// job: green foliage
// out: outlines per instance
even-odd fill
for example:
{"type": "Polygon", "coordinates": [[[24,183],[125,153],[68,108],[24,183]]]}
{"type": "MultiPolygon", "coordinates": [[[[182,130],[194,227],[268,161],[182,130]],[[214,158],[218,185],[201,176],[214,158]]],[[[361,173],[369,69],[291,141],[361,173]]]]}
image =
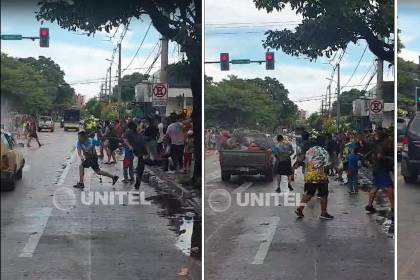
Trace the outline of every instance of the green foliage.
{"type": "Polygon", "coordinates": [[[307,121],[307,125],[310,129],[314,129],[320,131],[322,130],[322,127],[323,123],[321,115],[319,113],[315,112],[316,113],[313,113],[307,118],[306,123],[307,121]]]}
{"type": "MultiPolygon", "coordinates": [[[[366,92],[365,91],[361,91],[357,89],[350,89],[352,90],[342,92],[340,95],[340,115],[343,116],[352,116],[352,110],[353,106],[352,105],[354,100],[359,99],[365,97],[366,92]]],[[[334,101],[332,105],[332,116],[336,116],[337,110],[337,101],[334,101]]]]}
{"type": "Polygon", "coordinates": [[[17,58],[11,57],[4,53],[1,53],[1,95],[10,101],[14,110],[24,113],[28,113],[37,115],[50,113],[52,111],[60,111],[66,107],[74,103],[74,89],[69,86],[64,80],[64,73],[60,68],[52,59],[41,56],[37,59],[32,57],[26,58],[17,58]]]}
{"type": "MultiPolygon", "coordinates": [[[[146,75],[136,72],[129,75],[124,75],[121,79],[121,99],[123,102],[127,102],[134,101],[135,99],[135,85],[144,81],[148,79],[150,75],[146,75]]],[[[118,85],[116,85],[113,89],[113,100],[117,100],[118,85]]]]}
{"type": "MultiPolygon", "coordinates": [[[[287,107],[278,104],[287,104],[288,98],[288,92],[286,88],[275,79],[266,77],[265,79],[241,79],[231,75],[227,80],[225,79],[218,83],[213,83],[211,77],[206,77],[205,90],[205,107],[206,123],[207,127],[214,126],[240,127],[254,129],[273,129],[279,125],[279,118],[288,111],[295,111],[289,108],[281,113],[281,110],[287,107]]],[[[288,116],[284,115],[286,117],[282,121],[286,120],[288,116]]],[[[294,109],[296,105],[292,103],[294,109]]]]}
{"type": "Polygon", "coordinates": [[[415,90],[416,86],[420,86],[420,82],[415,79],[420,79],[420,75],[419,66],[413,62],[407,61],[401,58],[398,58],[397,88],[398,108],[404,111],[409,112],[415,112],[415,90]]]}
{"type": "Polygon", "coordinates": [[[324,56],[329,57],[336,51],[340,49],[345,49],[349,43],[355,43],[360,40],[365,40],[368,44],[370,50],[377,56],[391,63],[394,63],[394,43],[390,40],[383,41],[381,38],[389,39],[394,32],[394,0],[374,0],[370,1],[362,0],[345,0],[335,1],[331,0],[323,1],[291,0],[253,0],[258,9],[264,9],[268,12],[279,11],[283,10],[287,3],[298,14],[303,17],[302,23],[297,26],[295,30],[267,30],[267,38],[264,43],[264,47],[279,49],[288,54],[296,56],[303,55],[307,56],[312,59],[324,56]]]}

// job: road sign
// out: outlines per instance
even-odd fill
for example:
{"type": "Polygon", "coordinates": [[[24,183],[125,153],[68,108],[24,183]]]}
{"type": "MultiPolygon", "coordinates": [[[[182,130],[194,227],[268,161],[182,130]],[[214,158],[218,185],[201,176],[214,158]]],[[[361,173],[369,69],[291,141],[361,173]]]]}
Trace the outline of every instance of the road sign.
{"type": "Polygon", "coordinates": [[[5,35],[1,35],[1,40],[22,40],[22,35],[16,34],[9,34],[5,35]]]}
{"type": "Polygon", "coordinates": [[[235,60],[231,60],[230,63],[233,64],[250,64],[250,59],[233,59],[235,60]]]}
{"type": "Polygon", "coordinates": [[[152,100],[153,106],[165,106],[167,105],[168,95],[168,84],[158,83],[157,84],[153,84],[152,89],[152,100]]]}
{"type": "Polygon", "coordinates": [[[384,104],[383,100],[375,99],[369,101],[369,110],[370,120],[373,122],[380,122],[383,120],[384,108],[384,104]]]}

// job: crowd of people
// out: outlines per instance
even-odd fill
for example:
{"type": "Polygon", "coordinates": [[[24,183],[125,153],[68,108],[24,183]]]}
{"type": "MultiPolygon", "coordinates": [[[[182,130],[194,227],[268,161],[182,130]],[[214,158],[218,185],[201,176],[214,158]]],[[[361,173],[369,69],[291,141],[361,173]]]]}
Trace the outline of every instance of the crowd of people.
{"type": "MultiPolygon", "coordinates": [[[[275,192],[281,192],[281,176],[287,176],[288,188],[291,192],[297,168],[301,168],[304,175],[304,196],[302,202],[306,203],[316,194],[320,198],[321,206],[321,218],[330,219],[334,217],[327,212],[328,182],[334,180],[347,186],[349,195],[358,195],[360,182],[359,177],[361,168],[367,169],[371,186],[369,192],[369,197],[365,209],[368,213],[375,213],[374,201],[378,191],[382,191],[387,195],[390,204],[392,217],[394,205],[394,183],[391,176],[394,171],[394,143],[392,130],[378,128],[374,130],[365,130],[357,132],[352,131],[335,134],[326,133],[322,135],[316,131],[308,132],[304,130],[296,136],[296,151],[291,143],[282,134],[275,137],[275,146],[271,148],[273,156],[274,166],[273,171],[276,178],[275,192]]],[[[243,148],[239,145],[235,145],[237,136],[235,132],[231,133],[225,129],[221,129],[217,132],[209,129],[206,130],[205,145],[207,149],[238,149],[252,151],[250,147],[243,148]]],[[[302,219],[304,206],[300,206],[295,212],[302,219]]]]}
{"type": "Polygon", "coordinates": [[[74,187],[79,188],[84,188],[84,168],[92,168],[97,174],[112,178],[114,185],[119,177],[101,170],[97,161],[101,158],[104,164],[116,164],[118,154],[123,158],[123,183],[134,183],[134,188],[139,189],[144,170],[146,164],[161,166],[165,172],[190,174],[194,152],[194,137],[191,119],[181,114],[173,114],[164,120],[157,115],[141,119],[135,119],[129,118],[117,119],[112,122],[108,121],[101,121],[85,120],[85,125],[83,130],[78,133],[77,151],[81,160],[79,181],[74,187]],[[137,157],[137,166],[134,168],[134,162],[137,157]]]}

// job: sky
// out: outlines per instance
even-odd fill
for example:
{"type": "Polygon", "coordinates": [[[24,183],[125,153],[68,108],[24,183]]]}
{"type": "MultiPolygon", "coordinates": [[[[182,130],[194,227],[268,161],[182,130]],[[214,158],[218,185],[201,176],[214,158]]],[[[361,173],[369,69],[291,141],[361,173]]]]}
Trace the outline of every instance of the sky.
{"type": "Polygon", "coordinates": [[[420,23],[420,0],[400,0],[398,7],[398,27],[401,31],[400,38],[405,47],[399,55],[406,60],[412,61],[419,64],[420,46],[420,33],[419,29],[420,23]]]}
{"type": "MultiPolygon", "coordinates": [[[[205,0],[205,61],[218,61],[220,52],[228,52],[231,59],[239,59],[264,60],[266,50],[262,47],[262,42],[265,38],[264,31],[271,29],[292,29],[301,21],[301,17],[289,9],[268,14],[263,10],[256,10],[252,0],[205,0]]],[[[275,52],[275,70],[265,70],[265,65],[252,64],[246,65],[231,65],[230,71],[220,71],[219,64],[206,64],[205,69],[206,75],[213,77],[217,82],[231,75],[236,75],[243,78],[249,78],[270,76],[278,79],[290,92],[289,98],[297,103],[299,108],[312,113],[320,110],[321,104],[320,96],[325,95],[327,87],[330,82],[326,78],[331,76],[333,66],[328,58],[321,58],[314,62],[302,57],[293,57],[285,54],[280,50],[275,52]],[[312,97],[312,101],[302,101],[312,97]]],[[[361,41],[356,45],[349,45],[341,63],[341,85],[353,86],[362,90],[375,69],[371,66],[375,58],[368,48],[362,58],[362,55],[366,47],[365,41],[361,41]],[[360,64],[351,80],[349,80],[360,59],[360,64]]],[[[393,80],[393,68],[384,66],[384,80],[393,80]]],[[[368,90],[376,83],[376,77],[374,77],[368,90]]],[[[332,64],[337,62],[338,54],[332,64]]],[[[347,90],[352,87],[346,87],[342,90],[347,90]]],[[[332,86],[336,88],[336,82],[332,86]]]]}
{"type": "MultiPolygon", "coordinates": [[[[1,40],[1,51],[15,57],[33,57],[44,56],[52,58],[61,68],[65,73],[65,81],[69,83],[84,81],[101,78],[105,78],[110,62],[105,60],[111,58],[113,50],[123,30],[123,26],[119,27],[113,39],[109,40],[116,30],[111,30],[110,34],[103,32],[96,33],[94,37],[89,37],[81,32],[73,32],[62,29],[55,23],[45,22],[41,27],[48,27],[50,32],[50,48],[40,48],[38,41],[25,40],[15,41],[1,40]]],[[[25,36],[39,36],[39,29],[42,24],[35,19],[35,10],[37,10],[37,1],[23,1],[1,0],[1,34],[21,34],[25,36]]],[[[122,70],[126,67],[132,59],[142,40],[150,23],[150,19],[145,15],[141,20],[132,20],[122,44],[122,70]]],[[[152,25],[144,42],[138,54],[129,68],[122,75],[134,72],[145,72],[144,67],[149,67],[158,51],[159,34],[152,25]],[[151,55],[146,62],[146,58],[151,55]]],[[[93,81],[96,83],[86,84],[72,84],[78,94],[82,94],[89,98],[99,94],[101,82],[93,81]]],[[[169,48],[169,64],[178,61],[182,55],[178,51],[178,46],[170,41],[169,48]]],[[[117,75],[117,55],[112,70],[113,77],[117,75]]],[[[151,74],[158,70],[160,66],[160,58],[155,62],[155,68],[152,69],[151,74]]]]}

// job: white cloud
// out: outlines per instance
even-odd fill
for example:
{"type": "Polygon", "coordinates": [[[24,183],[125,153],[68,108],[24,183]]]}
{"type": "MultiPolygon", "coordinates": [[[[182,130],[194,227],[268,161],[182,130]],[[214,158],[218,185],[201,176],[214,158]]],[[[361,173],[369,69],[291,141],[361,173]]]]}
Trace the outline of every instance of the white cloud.
{"type": "Polygon", "coordinates": [[[289,21],[299,21],[303,18],[294,12],[289,8],[284,9],[281,13],[275,11],[269,14],[264,10],[257,10],[253,1],[251,0],[232,0],[228,1],[224,0],[205,0],[205,20],[206,24],[210,23],[231,22],[249,22],[254,23],[259,22],[282,21],[280,22],[289,21]]]}
{"type": "Polygon", "coordinates": [[[419,63],[419,61],[420,51],[411,50],[407,49],[402,49],[400,54],[398,55],[401,57],[405,60],[410,61],[415,63],[419,63]]]}

